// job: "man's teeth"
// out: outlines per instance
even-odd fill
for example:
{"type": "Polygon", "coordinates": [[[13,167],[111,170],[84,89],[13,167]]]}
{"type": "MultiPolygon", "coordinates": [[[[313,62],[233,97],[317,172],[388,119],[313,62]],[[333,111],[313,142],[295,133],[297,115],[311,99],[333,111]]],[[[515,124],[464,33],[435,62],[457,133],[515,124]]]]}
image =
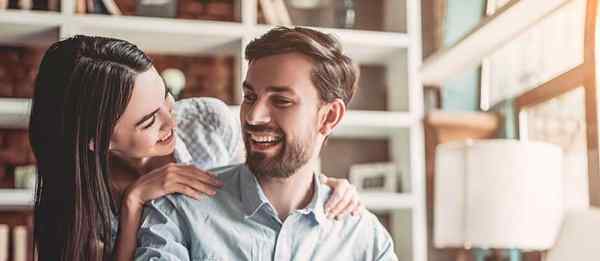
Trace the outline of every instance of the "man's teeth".
{"type": "Polygon", "coordinates": [[[267,142],[275,142],[279,140],[280,138],[275,136],[261,135],[252,135],[251,133],[251,139],[256,142],[266,143],[267,142]]]}

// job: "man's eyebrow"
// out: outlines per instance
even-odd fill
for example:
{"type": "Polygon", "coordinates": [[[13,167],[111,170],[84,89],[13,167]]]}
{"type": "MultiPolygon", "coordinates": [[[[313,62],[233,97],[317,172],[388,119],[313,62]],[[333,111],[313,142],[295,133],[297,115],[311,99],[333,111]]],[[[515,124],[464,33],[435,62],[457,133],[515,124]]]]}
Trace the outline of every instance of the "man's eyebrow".
{"type": "Polygon", "coordinates": [[[275,92],[279,93],[284,92],[293,93],[293,90],[290,88],[286,86],[270,86],[266,88],[267,92],[275,92]]]}
{"type": "MultiPolygon", "coordinates": [[[[294,93],[293,91],[290,87],[286,86],[270,86],[266,88],[267,93],[268,92],[272,92],[281,93],[283,92],[294,93]]],[[[243,87],[244,89],[253,90],[253,86],[249,83],[245,81],[243,83],[243,87]]]]}
{"type": "Polygon", "coordinates": [[[134,125],[137,127],[143,123],[144,122],[151,118],[152,116],[160,110],[160,108],[157,109],[146,115],[134,125]]]}

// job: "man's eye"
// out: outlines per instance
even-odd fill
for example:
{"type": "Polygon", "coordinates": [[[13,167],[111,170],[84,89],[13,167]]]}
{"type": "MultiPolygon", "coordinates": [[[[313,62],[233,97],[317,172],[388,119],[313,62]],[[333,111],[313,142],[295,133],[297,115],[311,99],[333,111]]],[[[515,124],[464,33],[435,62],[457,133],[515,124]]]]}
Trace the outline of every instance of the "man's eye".
{"type": "Polygon", "coordinates": [[[287,99],[278,98],[277,97],[274,101],[275,104],[281,106],[286,106],[291,104],[291,101],[287,99]]]}
{"type": "Polygon", "coordinates": [[[256,100],[256,96],[255,95],[247,94],[248,95],[244,95],[243,98],[244,102],[252,102],[256,100]]]}

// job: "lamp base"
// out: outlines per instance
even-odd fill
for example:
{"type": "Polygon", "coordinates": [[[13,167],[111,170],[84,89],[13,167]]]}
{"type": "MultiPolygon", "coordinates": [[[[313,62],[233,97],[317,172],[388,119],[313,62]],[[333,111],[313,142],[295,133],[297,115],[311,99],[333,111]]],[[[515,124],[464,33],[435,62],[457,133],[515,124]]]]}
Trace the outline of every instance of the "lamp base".
{"type": "Polygon", "coordinates": [[[475,261],[522,261],[521,255],[521,251],[517,249],[484,249],[476,248],[472,250],[472,253],[475,261]]]}

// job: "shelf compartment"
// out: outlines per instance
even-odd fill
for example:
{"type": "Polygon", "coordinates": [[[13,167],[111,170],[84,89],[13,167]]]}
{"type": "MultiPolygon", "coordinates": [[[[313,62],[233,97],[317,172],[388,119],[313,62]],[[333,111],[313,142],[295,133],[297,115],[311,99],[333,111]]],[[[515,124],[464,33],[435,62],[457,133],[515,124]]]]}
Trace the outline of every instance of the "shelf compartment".
{"type": "MultiPolygon", "coordinates": [[[[334,35],[341,43],[345,52],[349,54],[352,59],[361,64],[387,64],[391,62],[390,58],[396,57],[396,54],[406,49],[409,44],[409,40],[407,34],[402,33],[384,32],[379,32],[354,30],[316,27],[310,28],[334,35]]],[[[259,37],[276,26],[268,25],[259,25],[253,34],[255,37],[259,37]]]]}
{"type": "MultiPolygon", "coordinates": [[[[290,17],[291,21],[294,25],[305,26],[315,26],[331,28],[345,28],[355,30],[383,31],[390,32],[406,32],[406,0],[360,0],[312,1],[317,4],[310,6],[294,3],[299,1],[287,0],[285,5],[290,17]]],[[[266,18],[264,10],[260,0],[258,0],[258,24],[266,24],[266,18]]],[[[274,4],[273,9],[277,9],[274,4]]]]}

